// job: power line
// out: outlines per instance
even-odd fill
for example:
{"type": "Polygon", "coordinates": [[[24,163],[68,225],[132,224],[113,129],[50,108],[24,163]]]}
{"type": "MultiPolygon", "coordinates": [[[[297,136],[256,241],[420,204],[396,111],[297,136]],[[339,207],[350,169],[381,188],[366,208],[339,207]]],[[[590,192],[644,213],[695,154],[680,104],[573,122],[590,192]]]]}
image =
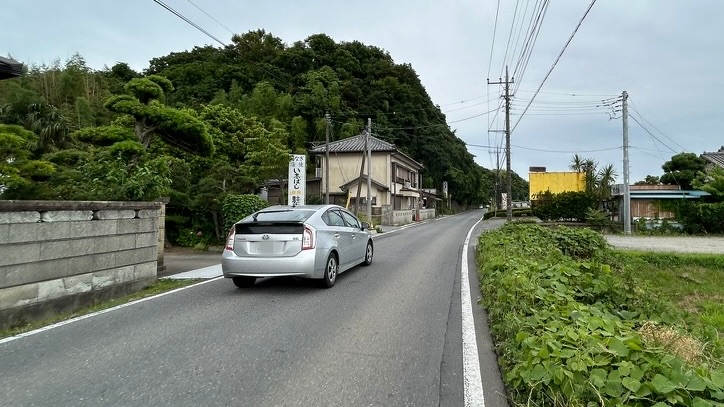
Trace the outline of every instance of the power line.
{"type": "Polygon", "coordinates": [[[494,30],[491,47],[490,55],[489,60],[489,64],[487,74],[488,79],[490,75],[490,71],[492,63],[493,53],[495,42],[497,30],[497,26],[500,7],[500,0],[498,0],[497,3],[495,21],[494,26],[494,30]]]}
{"type": "Polygon", "coordinates": [[[656,130],[656,131],[679,147],[680,147],[682,151],[687,151],[687,149],[665,134],[655,126],[642,115],[638,109],[637,110],[631,101],[630,103],[630,97],[629,100],[632,110],[646,123],[656,130]]]}
{"type": "Polygon", "coordinates": [[[157,4],[164,8],[192,26],[209,37],[225,47],[228,45],[223,42],[198,25],[169,6],[164,3],[163,1],[159,0],[152,0],[157,4]]]}
{"type": "Polygon", "coordinates": [[[654,139],[671,151],[674,153],[677,153],[677,151],[673,149],[666,144],[664,143],[652,133],[642,124],[632,115],[631,114],[630,118],[635,122],[645,131],[654,139]]]}
{"type": "MultiPolygon", "coordinates": [[[[206,35],[226,48],[230,48],[228,45],[211,34],[200,26],[189,19],[171,7],[167,5],[161,0],[151,0],[161,6],[187,23],[206,35]]],[[[247,62],[254,64],[269,75],[274,78],[284,83],[285,85],[289,85],[289,82],[279,77],[267,69],[259,62],[246,59],[247,62]]],[[[236,48],[231,48],[235,51],[244,59],[244,55],[236,48]]]]}
{"type": "MultiPolygon", "coordinates": [[[[565,154],[584,153],[601,152],[606,151],[619,150],[623,147],[620,146],[607,148],[586,150],[555,150],[541,149],[529,147],[522,146],[511,144],[511,146],[519,149],[550,153],[561,153],[565,154]]],[[[466,143],[466,146],[474,147],[479,148],[499,148],[495,146],[466,143]]]]}
{"type": "Polygon", "coordinates": [[[597,0],[592,0],[586,11],[580,20],[566,43],[551,67],[536,91],[525,109],[519,118],[510,133],[514,132],[520,122],[528,109],[550,75],[565,51],[577,32],[580,27],[592,8],[596,1],[597,0]]]}
{"type": "Polygon", "coordinates": [[[236,33],[218,20],[212,16],[203,9],[197,5],[191,0],[186,0],[192,5],[203,13],[208,17],[232,34],[232,36],[236,34],[236,33]]]}

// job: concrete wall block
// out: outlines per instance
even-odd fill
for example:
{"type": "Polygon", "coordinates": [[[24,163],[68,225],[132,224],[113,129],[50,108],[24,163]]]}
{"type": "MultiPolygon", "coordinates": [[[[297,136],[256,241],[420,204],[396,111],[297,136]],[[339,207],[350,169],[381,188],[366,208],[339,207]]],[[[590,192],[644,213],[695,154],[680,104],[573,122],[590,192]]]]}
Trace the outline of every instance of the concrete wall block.
{"type": "Polygon", "coordinates": [[[0,287],[8,287],[22,285],[36,282],[56,279],[93,272],[93,256],[83,256],[81,257],[75,257],[28,263],[19,264],[7,266],[0,266],[0,287]]]}
{"type": "Polygon", "coordinates": [[[11,243],[38,242],[39,238],[39,229],[40,223],[18,223],[14,224],[4,225],[8,227],[8,231],[9,235],[6,242],[11,243]]]}
{"type": "Polygon", "coordinates": [[[138,218],[142,219],[153,218],[158,218],[160,215],[160,210],[158,209],[141,209],[137,211],[137,214],[138,218]]]}
{"type": "Polygon", "coordinates": [[[0,266],[20,264],[24,263],[40,261],[40,243],[26,243],[24,244],[4,245],[0,246],[0,266]]]}
{"type": "Polygon", "coordinates": [[[126,266],[115,269],[117,274],[118,278],[117,282],[120,283],[132,281],[135,279],[135,266],[126,266]]]}
{"type": "Polygon", "coordinates": [[[130,234],[125,235],[105,236],[95,239],[93,253],[107,253],[134,248],[135,246],[136,235],[130,234]]]}
{"type": "Polygon", "coordinates": [[[4,244],[10,242],[11,237],[9,232],[10,228],[10,224],[0,224],[0,244],[4,244]]]}
{"type": "Polygon", "coordinates": [[[102,236],[98,237],[75,239],[70,241],[70,247],[72,252],[76,256],[84,256],[93,254],[97,253],[96,248],[97,242],[103,239],[105,239],[108,237],[102,236]]]}
{"type": "Polygon", "coordinates": [[[63,279],[55,279],[57,280],[43,281],[38,283],[38,301],[42,302],[51,299],[58,298],[62,297],[66,295],[66,291],[63,279]]]}
{"type": "Polygon", "coordinates": [[[67,240],[63,241],[56,241],[40,242],[40,260],[52,260],[76,256],[85,253],[76,253],[75,248],[71,245],[75,242],[71,240],[67,240]]]}
{"type": "Polygon", "coordinates": [[[134,278],[138,280],[140,279],[144,279],[157,278],[157,264],[154,260],[154,262],[150,262],[141,264],[137,264],[135,267],[135,274],[134,278]]]}
{"type": "Polygon", "coordinates": [[[126,210],[98,210],[95,214],[95,218],[99,220],[109,220],[128,219],[132,219],[136,216],[136,211],[131,209],[126,210]]]}
{"type": "Polygon", "coordinates": [[[31,284],[20,286],[0,289],[0,310],[8,309],[22,306],[34,303],[37,303],[38,299],[39,289],[38,284],[31,284]]]}
{"type": "Polygon", "coordinates": [[[95,290],[113,285],[117,283],[119,279],[119,276],[116,269],[106,270],[92,273],[92,289],[95,290]]]}
{"type": "Polygon", "coordinates": [[[19,211],[17,212],[0,212],[0,224],[30,223],[36,223],[41,221],[41,216],[40,212],[34,211],[19,211]]]}
{"type": "Polygon", "coordinates": [[[37,241],[46,241],[67,239],[71,237],[71,226],[72,222],[50,222],[48,223],[40,223],[36,224],[37,232],[37,241]]]}
{"type": "Polygon", "coordinates": [[[116,253],[99,253],[92,256],[92,271],[97,271],[109,269],[117,267],[116,257],[116,253]]]}
{"type": "Polygon", "coordinates": [[[141,221],[142,220],[136,219],[126,220],[117,220],[117,233],[122,234],[138,233],[140,229],[141,221]]]}
{"type": "Polygon", "coordinates": [[[112,220],[97,220],[93,221],[84,221],[70,222],[70,232],[71,236],[76,238],[100,236],[113,235],[117,234],[118,222],[120,221],[112,220]]]}
{"type": "Polygon", "coordinates": [[[151,247],[139,248],[130,250],[120,251],[115,253],[116,259],[117,266],[133,265],[147,262],[156,260],[156,256],[157,250],[155,246],[151,247]]]}
{"type": "Polygon", "coordinates": [[[159,244],[158,239],[158,234],[154,232],[150,233],[144,233],[135,235],[135,248],[144,247],[156,246],[159,244]]]}
{"type": "Polygon", "coordinates": [[[59,210],[61,211],[50,211],[42,212],[41,219],[44,222],[53,222],[76,221],[89,221],[93,219],[93,210],[79,210],[65,211],[59,210]]]}
{"type": "Polygon", "coordinates": [[[89,273],[90,274],[86,274],[75,276],[67,277],[63,279],[64,285],[66,291],[66,295],[79,294],[77,293],[87,292],[92,290],[92,279],[93,275],[89,273]]]}

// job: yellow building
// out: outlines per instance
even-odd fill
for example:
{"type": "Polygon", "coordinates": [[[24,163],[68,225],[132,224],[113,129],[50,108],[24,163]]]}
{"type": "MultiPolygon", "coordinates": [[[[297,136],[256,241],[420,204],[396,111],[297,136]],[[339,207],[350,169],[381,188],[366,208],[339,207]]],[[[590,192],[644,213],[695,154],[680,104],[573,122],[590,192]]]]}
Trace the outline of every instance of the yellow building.
{"type": "Polygon", "coordinates": [[[536,200],[539,194],[549,191],[554,194],[568,191],[577,192],[585,190],[585,173],[581,172],[529,172],[529,185],[530,201],[536,200]]]}

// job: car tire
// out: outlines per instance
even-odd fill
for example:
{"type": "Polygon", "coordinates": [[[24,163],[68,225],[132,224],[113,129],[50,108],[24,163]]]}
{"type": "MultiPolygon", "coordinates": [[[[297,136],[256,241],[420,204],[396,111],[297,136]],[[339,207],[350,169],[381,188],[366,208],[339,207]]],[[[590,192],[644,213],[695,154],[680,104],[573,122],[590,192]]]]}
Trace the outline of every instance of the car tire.
{"type": "Polygon", "coordinates": [[[240,276],[236,277],[233,277],[232,280],[236,287],[241,288],[248,288],[253,286],[256,280],[256,277],[240,276]]]}
{"type": "Polygon", "coordinates": [[[324,275],[319,284],[324,288],[330,288],[334,286],[338,274],[339,268],[338,260],[335,254],[331,253],[328,257],[325,267],[324,271],[324,275]]]}
{"type": "Polygon", "coordinates": [[[370,239],[367,244],[365,252],[365,257],[364,261],[361,265],[367,266],[371,265],[374,252],[374,247],[372,242],[370,239]]]}

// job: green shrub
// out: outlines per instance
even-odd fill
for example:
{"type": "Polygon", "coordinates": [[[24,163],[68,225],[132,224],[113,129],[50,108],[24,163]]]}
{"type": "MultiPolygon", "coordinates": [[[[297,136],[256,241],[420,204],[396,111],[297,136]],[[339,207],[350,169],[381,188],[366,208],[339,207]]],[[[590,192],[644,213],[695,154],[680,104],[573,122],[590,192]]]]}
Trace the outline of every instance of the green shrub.
{"type": "Polygon", "coordinates": [[[601,235],[588,229],[555,228],[509,223],[499,230],[483,234],[477,247],[483,304],[488,311],[491,330],[494,335],[505,383],[514,405],[539,406],[608,406],[621,405],[644,406],[664,405],[705,406],[721,405],[724,400],[724,370],[695,359],[689,360],[664,348],[644,334],[643,326],[672,324],[671,310],[628,273],[601,235]]]}
{"type": "Polygon", "coordinates": [[[233,224],[257,211],[267,207],[268,203],[264,200],[256,195],[246,194],[248,195],[227,195],[222,204],[222,213],[224,230],[229,230],[233,224]]]}
{"type": "Polygon", "coordinates": [[[598,204],[596,198],[593,194],[586,192],[565,192],[557,194],[552,194],[549,191],[540,195],[538,200],[532,202],[533,214],[542,220],[547,221],[555,221],[564,220],[584,222],[587,218],[587,211],[592,208],[596,209],[598,204]]]}

